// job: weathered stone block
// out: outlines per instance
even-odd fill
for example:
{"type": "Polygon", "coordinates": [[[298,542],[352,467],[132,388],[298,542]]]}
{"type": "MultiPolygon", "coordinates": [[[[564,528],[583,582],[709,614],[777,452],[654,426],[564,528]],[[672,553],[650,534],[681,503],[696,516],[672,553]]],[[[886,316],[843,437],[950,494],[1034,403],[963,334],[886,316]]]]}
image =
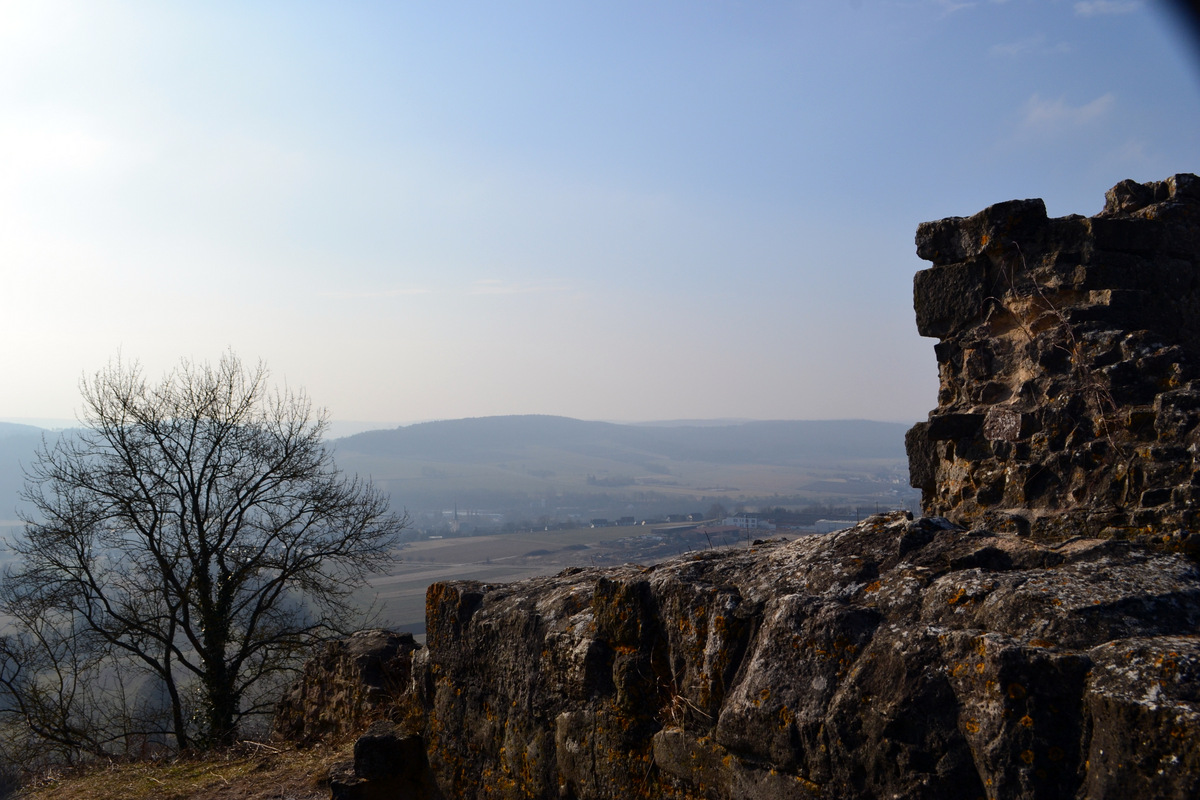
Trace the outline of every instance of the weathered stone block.
{"type": "Polygon", "coordinates": [[[981,315],[983,307],[986,266],[979,261],[938,266],[918,272],[914,284],[914,307],[916,311],[918,332],[923,336],[947,336],[962,329],[981,315]]]}
{"type": "Polygon", "coordinates": [[[918,256],[938,266],[972,259],[986,252],[1006,249],[1014,243],[1028,242],[1037,239],[1047,220],[1044,202],[1038,198],[998,203],[969,218],[954,217],[918,225],[916,243],[918,256]]]}
{"type": "Polygon", "coordinates": [[[1022,414],[1011,409],[1003,408],[993,408],[984,416],[983,431],[985,437],[991,440],[1015,441],[1022,436],[1022,414]]]}
{"type": "Polygon", "coordinates": [[[344,639],[329,642],[318,655],[310,659],[300,677],[279,701],[273,725],[275,735],[291,741],[308,743],[321,739],[337,739],[353,733],[388,712],[388,706],[408,688],[413,653],[421,648],[411,634],[376,629],[358,632],[344,639]]]}
{"type": "Polygon", "coordinates": [[[927,425],[928,437],[933,441],[967,439],[974,438],[980,431],[984,423],[985,418],[983,414],[969,413],[932,414],[927,425]]]}
{"type": "Polygon", "coordinates": [[[1057,536],[1065,529],[1060,514],[1115,515],[1131,525],[1180,525],[1189,509],[1179,505],[1170,491],[1187,477],[1160,464],[1192,460],[1145,449],[1159,442],[1200,444],[1200,396],[1188,383],[1200,370],[1200,179],[1183,175],[1155,184],[1120,183],[1109,192],[1105,211],[1098,216],[1045,220],[1044,207],[1027,200],[998,204],[973,215],[919,226],[918,253],[935,264],[913,279],[919,332],[938,337],[939,405],[909,447],[926,510],[970,525],[987,512],[1030,508],[1049,513],[1031,517],[1033,533],[1057,536]],[[1008,474],[1001,490],[996,474],[1008,474]]]}
{"type": "Polygon", "coordinates": [[[393,800],[398,797],[407,800],[443,800],[443,795],[438,787],[427,757],[425,743],[422,736],[404,733],[389,723],[377,723],[355,743],[353,766],[336,767],[330,779],[332,800],[393,800]]]}
{"type": "Polygon", "coordinates": [[[936,484],[938,457],[936,444],[928,435],[929,422],[919,422],[906,432],[905,444],[909,462],[909,478],[911,486],[932,494],[936,484]]]}
{"type": "Polygon", "coordinates": [[[1139,210],[1150,204],[1167,199],[1167,191],[1155,191],[1160,188],[1160,184],[1143,184],[1130,180],[1124,180],[1117,184],[1105,194],[1106,202],[1102,214],[1111,215],[1121,213],[1128,213],[1139,210]]]}

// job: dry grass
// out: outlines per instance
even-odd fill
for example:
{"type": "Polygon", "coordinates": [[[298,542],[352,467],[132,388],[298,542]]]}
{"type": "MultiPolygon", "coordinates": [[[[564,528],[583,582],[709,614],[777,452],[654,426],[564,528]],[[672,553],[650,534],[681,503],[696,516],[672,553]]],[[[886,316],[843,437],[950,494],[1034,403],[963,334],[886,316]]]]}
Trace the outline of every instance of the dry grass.
{"type": "Polygon", "coordinates": [[[223,752],[150,761],[111,762],[46,773],[28,782],[17,796],[21,800],[251,800],[315,800],[329,797],[328,777],[331,766],[338,762],[352,760],[354,742],[348,741],[340,745],[320,745],[300,750],[289,745],[266,745],[247,743],[223,752]]]}

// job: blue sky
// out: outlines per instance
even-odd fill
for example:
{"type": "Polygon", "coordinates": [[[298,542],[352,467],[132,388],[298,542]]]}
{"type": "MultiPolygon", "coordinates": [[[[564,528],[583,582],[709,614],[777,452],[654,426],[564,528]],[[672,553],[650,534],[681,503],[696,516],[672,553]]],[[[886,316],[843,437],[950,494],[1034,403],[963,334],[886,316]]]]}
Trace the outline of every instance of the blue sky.
{"type": "Polygon", "coordinates": [[[915,225],[1017,197],[1043,197],[1052,215],[1099,212],[1105,190],[1122,179],[1153,180],[1200,168],[1200,59],[1180,22],[1157,3],[1114,0],[711,2],[180,3],[175,2],[0,2],[0,418],[70,418],[78,407],[78,381],[120,353],[158,375],[183,357],[214,360],[229,347],[248,360],[265,359],[277,379],[303,388],[336,419],[386,423],[511,413],[548,413],[612,421],[703,417],[921,419],[935,404],[934,342],[917,337],[911,305],[915,225]]]}

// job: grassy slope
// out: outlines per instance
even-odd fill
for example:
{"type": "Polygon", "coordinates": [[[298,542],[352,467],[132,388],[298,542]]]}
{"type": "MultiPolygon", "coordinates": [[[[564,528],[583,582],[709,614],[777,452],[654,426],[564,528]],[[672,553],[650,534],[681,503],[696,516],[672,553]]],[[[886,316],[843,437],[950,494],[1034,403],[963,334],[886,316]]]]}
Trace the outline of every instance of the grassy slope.
{"type": "Polygon", "coordinates": [[[199,756],[147,761],[94,764],[70,770],[48,773],[27,785],[17,796],[23,800],[251,800],[315,800],[329,798],[328,774],[333,764],[353,759],[353,741],[338,745],[321,745],[302,750],[280,745],[244,745],[231,750],[199,756]]]}

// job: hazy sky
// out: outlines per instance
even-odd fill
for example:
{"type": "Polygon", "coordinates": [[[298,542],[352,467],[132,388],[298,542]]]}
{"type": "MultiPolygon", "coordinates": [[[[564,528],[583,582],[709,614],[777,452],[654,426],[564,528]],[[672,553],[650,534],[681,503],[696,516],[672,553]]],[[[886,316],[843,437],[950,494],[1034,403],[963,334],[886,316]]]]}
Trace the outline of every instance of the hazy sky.
{"type": "Polygon", "coordinates": [[[916,420],[936,404],[933,341],[917,337],[911,305],[915,225],[1014,198],[1043,197],[1052,215],[1099,212],[1105,190],[1125,177],[1145,181],[1200,168],[1200,61],[1181,25],[1161,4],[1118,0],[679,2],[131,2],[0,2],[0,419],[72,417],[78,407],[78,381],[121,353],[157,376],[183,356],[214,360],[228,347],[308,393],[336,419],[391,422],[515,413],[553,413],[590,419],[635,420],[715,417],[916,420]]]}

